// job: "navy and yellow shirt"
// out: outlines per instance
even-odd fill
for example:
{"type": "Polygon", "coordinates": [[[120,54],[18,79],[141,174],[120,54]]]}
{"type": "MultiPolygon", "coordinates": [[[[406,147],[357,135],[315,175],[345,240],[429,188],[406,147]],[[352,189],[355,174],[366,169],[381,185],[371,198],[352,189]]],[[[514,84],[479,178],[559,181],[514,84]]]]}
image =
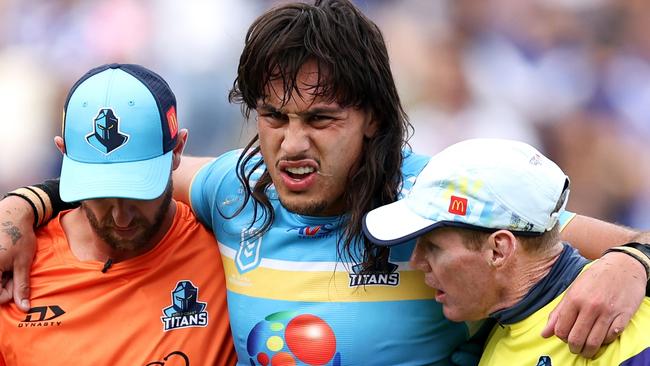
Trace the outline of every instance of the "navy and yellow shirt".
{"type": "Polygon", "coordinates": [[[563,252],[552,268],[550,274],[541,281],[516,305],[492,315],[499,321],[500,325],[495,326],[489,337],[479,366],[521,365],[526,366],[576,366],[580,365],[607,366],[621,365],[626,366],[650,365],[650,298],[645,298],[639,309],[618,339],[606,346],[602,347],[593,359],[587,359],[578,355],[571,353],[567,344],[556,337],[545,339],[541,337],[541,333],[546,324],[550,313],[562,299],[568,287],[587,265],[586,259],[580,257],[576,250],[565,244],[563,252]]]}

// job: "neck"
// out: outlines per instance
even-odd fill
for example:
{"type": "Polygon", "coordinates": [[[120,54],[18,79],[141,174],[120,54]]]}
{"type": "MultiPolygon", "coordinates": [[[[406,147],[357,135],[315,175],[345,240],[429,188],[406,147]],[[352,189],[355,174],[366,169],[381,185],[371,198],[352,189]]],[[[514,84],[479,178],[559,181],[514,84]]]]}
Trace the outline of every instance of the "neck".
{"type": "Polygon", "coordinates": [[[93,229],[87,217],[80,207],[73,210],[61,217],[61,224],[69,244],[72,253],[79,261],[96,261],[105,262],[110,259],[113,263],[122,261],[139,256],[151,250],[160,242],[172,225],[176,211],[176,203],[173,199],[165,213],[164,218],[159,228],[149,241],[140,247],[134,250],[123,250],[117,249],[107,243],[98,236],[93,229]]]}
{"type": "Polygon", "coordinates": [[[505,281],[508,286],[504,286],[502,300],[492,311],[508,308],[516,304],[523,299],[528,292],[539,282],[548,275],[550,271],[562,252],[563,247],[560,241],[557,244],[541,253],[528,253],[520,248],[521,252],[516,255],[516,260],[505,281]]]}

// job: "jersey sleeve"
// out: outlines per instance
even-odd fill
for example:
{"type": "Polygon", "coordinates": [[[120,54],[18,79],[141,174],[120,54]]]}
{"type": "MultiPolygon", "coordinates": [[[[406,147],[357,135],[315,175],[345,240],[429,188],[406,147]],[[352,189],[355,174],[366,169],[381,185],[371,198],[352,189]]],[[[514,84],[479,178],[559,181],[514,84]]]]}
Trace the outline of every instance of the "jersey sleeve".
{"type": "Polygon", "coordinates": [[[218,200],[218,192],[225,178],[229,174],[235,174],[237,160],[242,150],[234,150],[223,154],[201,168],[196,174],[192,181],[190,189],[190,194],[191,208],[201,222],[212,229],[215,215],[220,215],[217,208],[218,200]]]}
{"type": "Polygon", "coordinates": [[[568,224],[576,217],[576,213],[571,212],[567,211],[562,211],[564,212],[561,212],[558,219],[560,231],[563,231],[568,224]]]}

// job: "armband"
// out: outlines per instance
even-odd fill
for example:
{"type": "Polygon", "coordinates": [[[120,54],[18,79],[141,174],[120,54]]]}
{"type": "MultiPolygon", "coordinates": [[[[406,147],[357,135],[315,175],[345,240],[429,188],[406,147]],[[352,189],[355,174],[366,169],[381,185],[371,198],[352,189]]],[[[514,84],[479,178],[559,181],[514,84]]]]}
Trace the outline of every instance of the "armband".
{"type": "Polygon", "coordinates": [[[34,217],[33,227],[36,228],[41,225],[43,220],[48,213],[51,212],[51,206],[49,198],[45,192],[38,188],[33,186],[28,186],[26,187],[22,187],[7,193],[4,197],[12,196],[19,197],[26,201],[29,204],[33,211],[34,217]]]}
{"type": "Polygon", "coordinates": [[[59,179],[48,180],[41,184],[23,187],[7,193],[4,197],[13,196],[19,197],[28,202],[32,209],[34,214],[34,228],[38,228],[46,223],[61,211],[72,208],[77,207],[79,203],[67,203],[62,201],[59,195],[59,179]]]}
{"type": "Polygon", "coordinates": [[[603,254],[610,252],[619,252],[624,253],[630,256],[640,262],[644,267],[646,272],[647,278],[648,283],[646,289],[646,296],[650,296],[650,244],[644,244],[636,242],[631,242],[621,246],[613,247],[606,250],[603,254]]]}
{"type": "Polygon", "coordinates": [[[43,223],[47,222],[52,218],[58,215],[62,211],[75,208],[80,206],[80,203],[76,202],[64,202],[61,198],[59,192],[59,178],[47,180],[40,184],[32,186],[40,189],[45,192],[47,196],[50,203],[51,211],[49,211],[49,216],[44,217],[43,223]]]}

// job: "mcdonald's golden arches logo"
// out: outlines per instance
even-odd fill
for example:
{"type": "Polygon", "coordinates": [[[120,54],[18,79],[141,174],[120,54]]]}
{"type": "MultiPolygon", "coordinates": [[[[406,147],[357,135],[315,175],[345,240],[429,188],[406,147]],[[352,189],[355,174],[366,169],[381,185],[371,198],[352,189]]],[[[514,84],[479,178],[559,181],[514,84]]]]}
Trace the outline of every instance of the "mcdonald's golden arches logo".
{"type": "Polygon", "coordinates": [[[450,202],[448,212],[458,215],[465,216],[467,212],[467,204],[468,202],[466,198],[459,197],[451,195],[450,202]]]}
{"type": "Polygon", "coordinates": [[[172,138],[173,139],[176,135],[178,131],[178,125],[175,108],[173,105],[172,107],[170,107],[166,114],[168,124],[170,133],[170,138],[172,138]]]}

